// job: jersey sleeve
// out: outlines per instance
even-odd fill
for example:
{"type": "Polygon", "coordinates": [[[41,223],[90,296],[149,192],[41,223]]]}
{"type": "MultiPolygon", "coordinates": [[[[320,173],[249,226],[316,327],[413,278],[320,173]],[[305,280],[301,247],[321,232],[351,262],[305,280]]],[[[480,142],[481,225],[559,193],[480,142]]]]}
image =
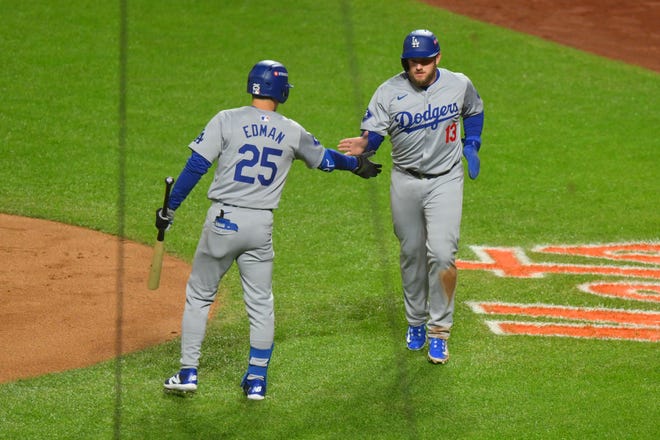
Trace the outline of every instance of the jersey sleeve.
{"type": "Polygon", "coordinates": [[[389,94],[387,90],[387,86],[384,84],[379,87],[374,94],[371,99],[360,126],[360,130],[376,133],[381,136],[386,136],[388,128],[390,124],[390,118],[388,110],[388,98],[389,94]]]}
{"type": "Polygon", "coordinates": [[[317,168],[321,165],[325,152],[325,148],[319,141],[319,140],[301,126],[297,125],[300,129],[300,136],[298,146],[295,150],[294,154],[296,159],[302,160],[308,168],[317,168]]]}
{"type": "Polygon", "coordinates": [[[469,117],[483,112],[484,108],[482,99],[474,86],[471,80],[466,76],[462,75],[466,82],[466,87],[464,100],[462,110],[462,114],[463,118],[469,117]]]}
{"type": "Polygon", "coordinates": [[[227,118],[223,112],[220,112],[209,121],[199,136],[192,141],[189,145],[189,148],[200,155],[209,162],[212,163],[221,155],[223,143],[223,127],[228,127],[231,125],[222,121],[227,118]]]}

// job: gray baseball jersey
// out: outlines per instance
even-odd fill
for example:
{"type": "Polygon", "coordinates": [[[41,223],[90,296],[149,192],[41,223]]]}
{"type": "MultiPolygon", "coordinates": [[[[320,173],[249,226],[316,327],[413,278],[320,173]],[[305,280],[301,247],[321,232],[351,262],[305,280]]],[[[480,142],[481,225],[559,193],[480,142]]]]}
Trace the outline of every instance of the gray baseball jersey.
{"type": "Polygon", "coordinates": [[[275,112],[261,110],[251,106],[221,111],[209,122],[202,133],[188,146],[212,163],[218,161],[213,181],[208,191],[208,199],[248,208],[263,209],[273,209],[277,208],[288,172],[294,159],[302,159],[310,169],[320,166],[324,152],[324,148],[317,139],[296,122],[275,112]]]}
{"type": "Polygon", "coordinates": [[[384,136],[389,134],[393,145],[392,154],[393,164],[404,169],[410,169],[426,174],[440,174],[447,171],[454,165],[461,160],[462,150],[460,117],[467,117],[483,112],[483,103],[469,78],[462,74],[439,68],[440,75],[437,81],[423,91],[413,86],[403,72],[383,83],[373,95],[360,128],[384,136]]]}

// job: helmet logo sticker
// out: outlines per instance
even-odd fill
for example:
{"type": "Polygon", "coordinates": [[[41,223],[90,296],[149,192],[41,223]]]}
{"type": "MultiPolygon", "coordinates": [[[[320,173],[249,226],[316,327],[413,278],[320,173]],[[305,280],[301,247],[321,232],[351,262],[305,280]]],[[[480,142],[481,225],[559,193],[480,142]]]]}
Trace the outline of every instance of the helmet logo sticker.
{"type": "Polygon", "coordinates": [[[253,83],[252,86],[252,94],[257,95],[261,94],[260,93],[260,84],[258,83],[253,83]]]}
{"type": "Polygon", "coordinates": [[[417,48],[421,45],[420,44],[419,40],[415,37],[413,35],[411,45],[413,48],[417,48]]]}

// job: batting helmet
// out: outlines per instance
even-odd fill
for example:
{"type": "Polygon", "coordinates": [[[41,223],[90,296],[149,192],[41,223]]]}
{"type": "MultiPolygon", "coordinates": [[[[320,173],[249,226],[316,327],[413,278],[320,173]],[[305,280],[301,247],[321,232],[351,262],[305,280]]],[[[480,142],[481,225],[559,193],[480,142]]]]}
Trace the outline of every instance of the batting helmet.
{"type": "Polygon", "coordinates": [[[415,30],[406,36],[403,43],[403,48],[401,58],[401,63],[404,69],[407,70],[407,65],[406,60],[410,58],[429,58],[434,57],[440,53],[440,46],[437,38],[430,30],[415,30]]]}
{"type": "Polygon", "coordinates": [[[252,95],[256,96],[272,98],[283,104],[287,100],[289,93],[289,89],[293,87],[288,81],[288,71],[281,63],[270,60],[263,60],[254,65],[248,75],[247,88],[247,92],[252,95]]]}

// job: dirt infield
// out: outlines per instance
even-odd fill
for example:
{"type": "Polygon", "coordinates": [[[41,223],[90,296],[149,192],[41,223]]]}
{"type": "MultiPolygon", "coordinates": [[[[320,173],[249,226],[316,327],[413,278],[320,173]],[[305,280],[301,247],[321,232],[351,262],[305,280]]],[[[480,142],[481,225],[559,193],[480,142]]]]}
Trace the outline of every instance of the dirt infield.
{"type": "MultiPolygon", "coordinates": [[[[483,21],[533,35],[565,45],[660,72],[660,32],[657,27],[660,22],[660,0],[509,0],[505,1],[483,0],[425,0],[423,2],[483,21]]],[[[434,29],[440,38],[442,27],[439,22],[438,30],[434,29]]]]}
{"type": "MultiPolygon", "coordinates": [[[[95,231],[48,221],[0,214],[0,276],[3,305],[0,311],[0,349],[2,364],[0,383],[85,366],[115,357],[117,353],[118,291],[123,293],[121,350],[126,354],[176,337],[179,333],[184,288],[190,265],[166,255],[160,290],[147,291],[146,279],[152,253],[151,247],[129,242],[122,243],[124,259],[119,271],[119,239],[95,231]]],[[[660,72],[660,33],[657,28],[660,18],[660,0],[631,0],[624,2],[609,0],[509,0],[502,2],[487,0],[425,0],[431,4],[484,21],[542,37],[560,43],[660,72]]]]}
{"type": "Polygon", "coordinates": [[[123,242],[123,265],[119,265],[120,242],[119,238],[87,229],[44,220],[0,214],[0,272],[2,299],[0,311],[0,349],[2,364],[0,383],[84,366],[111,359],[118,353],[118,318],[122,321],[121,352],[126,353],[136,351],[178,336],[189,265],[169,256],[165,256],[160,287],[154,291],[148,290],[146,281],[153,251],[151,247],[129,242],[123,242]],[[121,317],[117,310],[120,290],[123,301],[121,317]]]}

